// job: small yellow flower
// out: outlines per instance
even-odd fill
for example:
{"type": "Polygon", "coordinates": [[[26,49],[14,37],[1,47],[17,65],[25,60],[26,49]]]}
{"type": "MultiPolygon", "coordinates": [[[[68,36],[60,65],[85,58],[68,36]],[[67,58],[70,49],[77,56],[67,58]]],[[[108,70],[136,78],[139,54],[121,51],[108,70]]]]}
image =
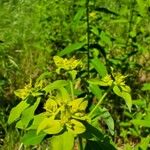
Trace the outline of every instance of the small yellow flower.
{"type": "Polygon", "coordinates": [[[45,104],[44,107],[45,110],[49,112],[54,112],[52,113],[56,112],[58,107],[57,108],[57,104],[56,101],[52,99],[48,99],[45,104]]]}
{"type": "Polygon", "coordinates": [[[60,56],[55,56],[53,57],[55,65],[57,66],[60,71],[60,69],[69,70],[73,70],[77,68],[77,66],[81,66],[82,64],[80,60],[77,60],[73,58],[68,59],[59,57],[60,56]]]}
{"type": "Polygon", "coordinates": [[[88,15],[92,18],[95,19],[96,17],[96,12],[92,12],[88,15]]]}
{"type": "Polygon", "coordinates": [[[26,85],[23,89],[19,89],[14,92],[16,96],[17,96],[23,100],[26,99],[29,95],[32,89],[32,84],[30,80],[30,83],[26,85]]]}
{"type": "Polygon", "coordinates": [[[59,133],[63,128],[67,128],[67,130],[71,131],[71,132],[76,135],[85,132],[86,128],[82,122],[83,121],[87,121],[87,119],[86,112],[85,112],[88,102],[82,98],[75,99],[71,101],[66,101],[63,97],[62,95],[58,95],[54,97],[50,97],[46,102],[44,106],[45,111],[46,110],[45,114],[47,114],[46,117],[46,119],[42,121],[38,128],[38,133],[43,130],[45,132],[49,134],[51,133],[56,134],[54,133],[59,133]],[[53,128],[51,123],[48,121],[52,121],[57,127],[58,128],[53,128]]]}
{"type": "Polygon", "coordinates": [[[118,73],[117,75],[116,73],[115,80],[114,84],[117,85],[125,85],[125,80],[126,76],[121,75],[123,74],[118,73]]]}

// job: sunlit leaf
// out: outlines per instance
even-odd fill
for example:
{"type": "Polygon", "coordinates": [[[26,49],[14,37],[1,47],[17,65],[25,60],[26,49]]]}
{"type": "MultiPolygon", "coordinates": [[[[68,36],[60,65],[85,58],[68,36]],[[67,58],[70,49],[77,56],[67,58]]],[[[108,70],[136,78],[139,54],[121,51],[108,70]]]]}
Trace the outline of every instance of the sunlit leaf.
{"type": "Polygon", "coordinates": [[[150,83],[145,83],[142,88],[143,91],[147,91],[150,90],[150,83]]]}
{"type": "Polygon", "coordinates": [[[37,129],[40,123],[44,120],[45,116],[45,114],[44,113],[40,113],[40,114],[34,116],[31,126],[30,125],[28,129],[27,127],[27,130],[36,129],[37,129]]]}
{"type": "Polygon", "coordinates": [[[44,92],[45,90],[46,92],[47,93],[55,89],[58,89],[67,85],[68,83],[68,81],[64,80],[56,80],[58,81],[53,81],[55,82],[51,83],[44,88],[44,92]]]}
{"type": "Polygon", "coordinates": [[[102,77],[106,76],[107,72],[107,70],[104,64],[105,63],[102,63],[100,59],[96,58],[95,58],[91,60],[91,63],[94,67],[101,77],[102,77]]]}
{"type": "Polygon", "coordinates": [[[37,135],[36,130],[32,130],[28,132],[21,138],[21,142],[26,145],[36,145],[40,143],[41,143],[42,139],[43,140],[46,135],[46,133],[41,133],[37,135]]]}
{"type": "Polygon", "coordinates": [[[132,123],[137,126],[147,127],[150,128],[150,119],[144,120],[138,119],[135,119],[131,120],[131,122],[132,123]]]}
{"type": "Polygon", "coordinates": [[[76,134],[80,134],[86,131],[86,127],[80,122],[74,119],[73,119],[68,123],[69,125],[67,127],[68,131],[70,131],[76,135],[76,134]]]}
{"type": "Polygon", "coordinates": [[[85,111],[86,108],[88,104],[88,102],[89,101],[85,100],[82,102],[81,103],[78,108],[79,111],[85,111]]]}
{"type": "Polygon", "coordinates": [[[59,120],[54,120],[50,118],[45,118],[39,125],[37,130],[37,134],[41,132],[39,131],[43,131],[48,134],[55,134],[59,133],[62,129],[62,128],[61,124],[59,120]]]}
{"type": "Polygon", "coordinates": [[[17,120],[21,115],[22,112],[28,107],[29,107],[30,104],[27,103],[27,101],[21,101],[16,107],[12,108],[12,111],[11,109],[10,114],[8,120],[8,124],[10,124],[17,120]]]}
{"type": "Polygon", "coordinates": [[[60,90],[62,97],[63,101],[66,102],[70,101],[71,99],[71,98],[68,92],[65,88],[62,87],[60,90]]]}
{"type": "Polygon", "coordinates": [[[77,73],[77,71],[75,70],[71,70],[70,72],[69,70],[70,77],[71,75],[72,80],[75,80],[77,73]]]}
{"type": "Polygon", "coordinates": [[[97,86],[99,85],[90,84],[89,87],[91,91],[96,97],[98,99],[100,99],[102,96],[102,90],[97,86]]]}
{"type": "Polygon", "coordinates": [[[82,48],[85,44],[85,42],[81,43],[75,43],[71,45],[70,45],[56,55],[60,56],[63,56],[67,54],[69,54],[82,48]]]}
{"type": "Polygon", "coordinates": [[[126,105],[127,105],[129,110],[131,111],[132,103],[132,101],[130,93],[122,90],[122,88],[117,86],[114,86],[113,89],[114,93],[119,96],[123,98],[125,101],[126,105]]]}
{"type": "Polygon", "coordinates": [[[53,136],[50,140],[50,149],[53,150],[72,150],[74,145],[74,136],[71,132],[65,131],[64,133],[59,135],[53,136]]]}
{"type": "Polygon", "coordinates": [[[122,91],[130,93],[131,92],[131,88],[129,86],[125,85],[121,86],[122,91]]]}
{"type": "Polygon", "coordinates": [[[34,104],[29,107],[22,112],[22,114],[21,119],[17,122],[16,126],[17,128],[21,128],[22,129],[27,127],[31,119],[33,119],[34,115],[34,113],[40,102],[40,99],[37,99],[34,104]]]}
{"type": "Polygon", "coordinates": [[[130,94],[126,92],[123,91],[122,93],[122,97],[125,101],[127,106],[128,106],[129,111],[131,112],[132,103],[132,99],[130,94]]]}

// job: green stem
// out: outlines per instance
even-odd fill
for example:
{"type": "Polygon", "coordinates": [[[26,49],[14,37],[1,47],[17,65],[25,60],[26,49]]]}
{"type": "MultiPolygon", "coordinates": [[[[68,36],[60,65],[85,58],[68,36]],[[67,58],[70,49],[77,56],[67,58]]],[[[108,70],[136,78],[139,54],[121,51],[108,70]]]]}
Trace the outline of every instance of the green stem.
{"type": "Polygon", "coordinates": [[[23,143],[21,143],[18,149],[19,150],[21,150],[23,146],[23,143]]]}
{"type": "Polygon", "coordinates": [[[88,62],[87,66],[88,78],[89,80],[90,73],[89,75],[90,65],[90,60],[89,62],[90,56],[90,29],[89,16],[89,0],[86,0],[86,17],[87,21],[86,19],[87,27],[87,64],[88,62]]]}
{"type": "Polygon", "coordinates": [[[82,150],[83,150],[83,146],[82,139],[81,137],[78,137],[79,143],[79,149],[82,150]]]}
{"type": "Polygon", "coordinates": [[[107,95],[110,91],[111,91],[112,87],[111,85],[108,89],[103,95],[96,105],[93,109],[89,114],[89,116],[93,116],[92,115],[94,112],[99,106],[107,95]]]}
{"type": "Polygon", "coordinates": [[[73,101],[74,98],[74,94],[73,85],[72,81],[69,81],[70,83],[71,95],[73,101]]]}

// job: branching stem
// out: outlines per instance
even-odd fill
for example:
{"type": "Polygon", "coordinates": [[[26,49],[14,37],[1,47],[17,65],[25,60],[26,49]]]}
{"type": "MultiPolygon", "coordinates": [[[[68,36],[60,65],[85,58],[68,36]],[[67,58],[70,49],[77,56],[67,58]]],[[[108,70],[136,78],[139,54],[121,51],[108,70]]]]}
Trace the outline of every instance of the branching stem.
{"type": "Polygon", "coordinates": [[[108,89],[103,95],[96,105],[89,114],[90,118],[92,115],[102,102],[109,92],[111,91],[112,87],[111,85],[108,89]]]}
{"type": "Polygon", "coordinates": [[[86,0],[86,17],[87,21],[86,19],[87,25],[87,65],[88,79],[89,77],[90,63],[89,58],[90,60],[90,30],[89,17],[89,0],[86,0]]]}

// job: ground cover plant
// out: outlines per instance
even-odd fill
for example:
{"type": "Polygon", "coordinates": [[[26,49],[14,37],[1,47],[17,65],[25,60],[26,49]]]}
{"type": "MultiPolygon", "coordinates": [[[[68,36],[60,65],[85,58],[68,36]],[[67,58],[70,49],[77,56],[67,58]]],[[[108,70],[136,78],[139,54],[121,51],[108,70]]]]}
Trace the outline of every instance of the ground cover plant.
{"type": "Polygon", "coordinates": [[[147,0],[128,0],[124,1],[84,0],[69,1],[65,0],[61,1],[53,0],[36,1],[2,0],[0,3],[0,17],[2,18],[0,24],[0,130],[0,148],[5,149],[50,149],[59,150],[83,149],[87,150],[98,149],[126,149],[145,150],[150,149],[150,139],[149,135],[150,131],[149,110],[150,104],[149,100],[150,80],[150,37],[149,39],[150,31],[150,2],[147,0]]]}

